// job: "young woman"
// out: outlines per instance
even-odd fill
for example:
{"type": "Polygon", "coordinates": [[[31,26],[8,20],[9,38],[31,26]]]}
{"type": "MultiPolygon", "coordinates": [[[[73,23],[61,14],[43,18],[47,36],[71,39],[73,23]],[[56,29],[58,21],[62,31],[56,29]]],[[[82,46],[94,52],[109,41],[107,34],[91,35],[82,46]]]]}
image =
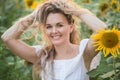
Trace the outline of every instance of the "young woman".
{"type": "Polygon", "coordinates": [[[106,24],[100,20],[93,14],[87,9],[81,8],[74,3],[75,2],[64,0],[50,0],[52,1],[48,1],[37,7],[34,12],[25,17],[20,19],[2,35],[2,39],[9,48],[18,56],[34,64],[33,71],[33,79],[36,80],[40,80],[40,78],[43,80],[89,80],[89,76],[85,73],[89,70],[91,61],[95,57],[98,52],[95,52],[95,48],[91,42],[95,42],[90,38],[91,39],[84,39],[80,41],[78,32],[75,24],[77,19],[75,18],[79,18],[87,24],[90,29],[92,29],[93,33],[101,28],[106,28],[106,24]],[[30,46],[20,40],[19,37],[23,32],[25,30],[36,21],[39,22],[39,25],[42,29],[44,37],[45,45],[43,46],[30,46]]]}

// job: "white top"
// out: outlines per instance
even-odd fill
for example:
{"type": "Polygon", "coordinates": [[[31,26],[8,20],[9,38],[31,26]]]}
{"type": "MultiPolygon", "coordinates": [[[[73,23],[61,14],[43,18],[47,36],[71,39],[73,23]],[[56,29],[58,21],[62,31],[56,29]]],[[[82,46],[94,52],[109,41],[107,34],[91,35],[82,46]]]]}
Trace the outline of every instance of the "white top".
{"type": "MultiPolygon", "coordinates": [[[[79,54],[75,57],[71,59],[61,60],[54,60],[54,80],[89,80],[89,76],[86,74],[87,70],[84,64],[83,53],[87,43],[89,39],[83,39],[80,43],[79,50],[79,54]]],[[[33,46],[37,49],[36,50],[37,56],[38,54],[38,52],[41,48],[41,46],[33,46]]],[[[47,80],[51,80],[49,76],[47,80]]],[[[49,70],[49,68],[48,68],[45,70],[49,70]]]]}

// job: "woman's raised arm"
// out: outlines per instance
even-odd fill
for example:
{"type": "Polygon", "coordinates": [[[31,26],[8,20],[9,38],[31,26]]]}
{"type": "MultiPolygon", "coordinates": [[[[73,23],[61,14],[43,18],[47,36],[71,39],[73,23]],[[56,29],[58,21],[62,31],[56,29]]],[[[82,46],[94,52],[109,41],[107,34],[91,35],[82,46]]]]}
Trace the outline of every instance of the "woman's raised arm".
{"type": "Polygon", "coordinates": [[[36,61],[36,57],[37,57],[35,52],[35,48],[32,47],[23,42],[19,39],[19,37],[23,32],[25,30],[31,25],[32,25],[32,24],[34,20],[34,13],[32,13],[28,15],[22,18],[21,18],[17,21],[16,21],[14,25],[10,27],[7,31],[5,31],[1,37],[1,38],[3,41],[12,52],[16,55],[32,63],[34,63],[36,61]]]}

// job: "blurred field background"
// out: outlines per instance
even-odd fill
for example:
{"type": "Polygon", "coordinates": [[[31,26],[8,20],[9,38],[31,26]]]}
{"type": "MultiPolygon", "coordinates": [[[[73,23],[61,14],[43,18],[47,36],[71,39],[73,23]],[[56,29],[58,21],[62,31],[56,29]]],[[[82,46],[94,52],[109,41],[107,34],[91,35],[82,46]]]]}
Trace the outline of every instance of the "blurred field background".
{"type": "MultiPolygon", "coordinates": [[[[7,48],[1,39],[0,40],[0,80],[32,80],[32,64],[31,64],[15,55],[7,48]]],[[[21,17],[22,17],[32,12],[37,5],[40,4],[46,0],[0,0],[0,36],[10,27],[11,27],[13,23],[21,17]]],[[[116,26],[116,28],[120,29],[120,0],[74,0],[77,4],[83,7],[87,8],[93,12],[98,17],[106,23],[110,29],[114,26],[116,26]]],[[[92,80],[113,80],[114,75],[111,71],[114,69],[107,67],[104,69],[102,69],[106,65],[112,64],[112,60],[111,57],[109,57],[101,59],[105,61],[102,62],[107,62],[102,64],[102,65],[103,66],[89,74],[90,75],[92,80]],[[109,69],[105,70],[107,68],[109,69]]],[[[25,31],[21,37],[21,41],[22,40],[28,44],[31,45],[41,44],[41,31],[37,28],[35,27],[33,27],[25,31]],[[31,31],[32,29],[32,33],[31,31]]],[[[80,31],[81,33],[81,38],[88,38],[92,32],[92,31],[88,29],[86,25],[82,22],[81,23],[80,31]]],[[[118,72],[118,80],[120,80],[120,56],[118,59],[118,64],[117,66],[119,71],[118,72]]]]}

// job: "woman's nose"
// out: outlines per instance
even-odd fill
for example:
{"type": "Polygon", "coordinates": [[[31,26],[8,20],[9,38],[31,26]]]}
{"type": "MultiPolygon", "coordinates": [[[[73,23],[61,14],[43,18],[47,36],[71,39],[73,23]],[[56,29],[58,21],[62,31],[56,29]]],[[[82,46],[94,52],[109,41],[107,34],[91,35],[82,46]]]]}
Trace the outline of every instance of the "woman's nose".
{"type": "Polygon", "coordinates": [[[57,31],[57,28],[53,28],[52,31],[54,33],[58,32],[57,31]]]}

